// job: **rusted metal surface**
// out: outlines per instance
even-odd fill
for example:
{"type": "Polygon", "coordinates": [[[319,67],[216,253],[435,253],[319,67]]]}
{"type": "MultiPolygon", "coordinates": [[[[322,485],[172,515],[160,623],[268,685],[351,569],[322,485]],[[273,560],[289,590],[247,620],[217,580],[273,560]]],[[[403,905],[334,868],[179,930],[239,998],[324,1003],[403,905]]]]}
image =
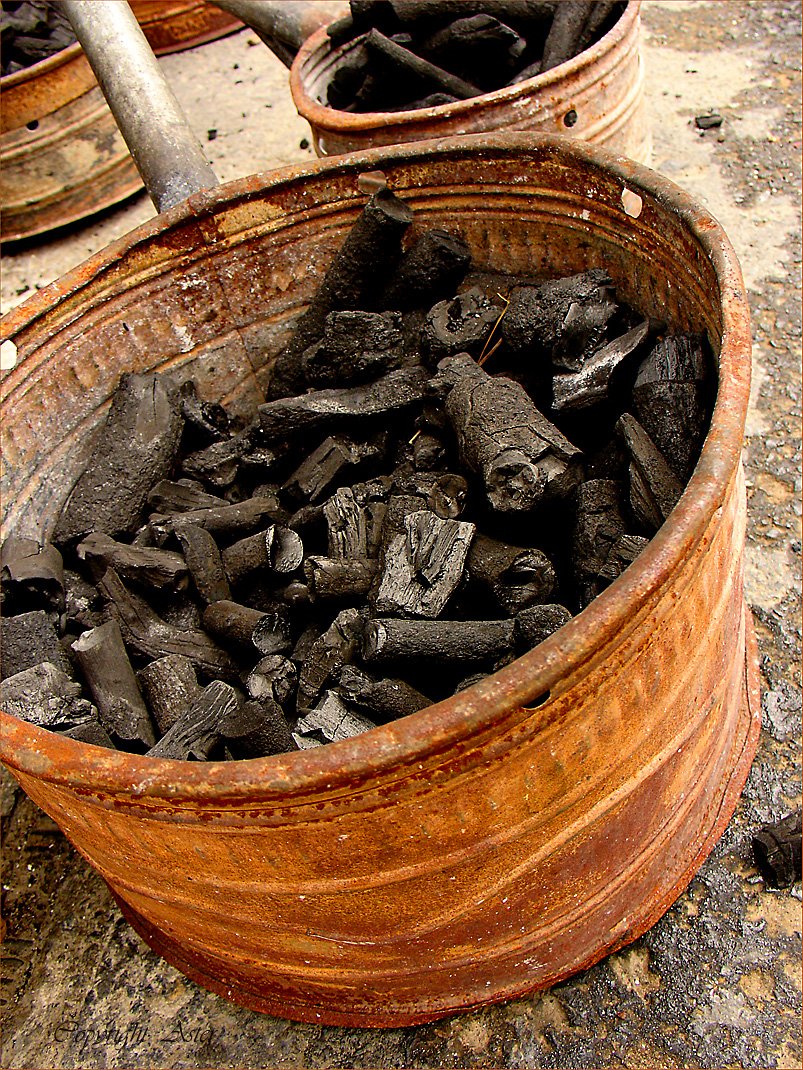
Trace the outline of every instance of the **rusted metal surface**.
{"type": "Polygon", "coordinates": [[[242,24],[237,18],[204,0],[129,0],[130,5],[156,56],[188,49],[206,43],[242,29],[242,24]]]}
{"type": "Polygon", "coordinates": [[[643,162],[650,160],[651,140],[643,87],[644,72],[640,48],[640,0],[630,0],[620,20],[603,38],[574,58],[541,75],[482,96],[425,109],[383,113],[349,113],[325,106],[326,88],[339,61],[359,45],[354,41],[332,49],[324,28],[313,34],[300,50],[291,68],[290,87],[296,109],[311,125],[314,146],[318,155],[331,155],[378,146],[478,132],[530,131],[567,135],[601,144],[613,151],[643,162]]]}
{"type": "Polygon", "coordinates": [[[157,951],[191,976],[228,998],[284,1017],[349,1025],[406,1025],[546,986],[634,939],[658,918],[687,883],[723,831],[747,775],[760,727],[756,657],[742,589],[745,501],[740,452],[749,389],[750,330],[743,283],[733,250],[715,220],[665,179],[577,140],[498,134],[399,147],[250,178],[199,194],[111,246],[10,313],[0,324],[23,358],[0,382],[4,444],[3,500],[9,531],[46,536],[121,372],[155,368],[192,370],[204,395],[248,408],[260,398],[270,361],[364,201],[356,182],[361,172],[379,170],[416,211],[417,227],[447,226],[464,234],[480,267],[556,275],[605,265],[624,299],[676,329],[706,330],[719,360],[720,384],[712,426],[692,480],[672,515],[634,564],[583,612],[536,649],[462,694],[354,739],[312,751],[234,763],[178,763],[103,751],[2,716],[2,760],[108,882],[132,924],[157,951]]]}
{"type": "Polygon", "coordinates": [[[122,200],[141,189],[143,184],[78,43],[30,67],[0,79],[0,91],[3,103],[0,130],[0,239],[7,241],[33,236],[85,217],[122,200]]]}

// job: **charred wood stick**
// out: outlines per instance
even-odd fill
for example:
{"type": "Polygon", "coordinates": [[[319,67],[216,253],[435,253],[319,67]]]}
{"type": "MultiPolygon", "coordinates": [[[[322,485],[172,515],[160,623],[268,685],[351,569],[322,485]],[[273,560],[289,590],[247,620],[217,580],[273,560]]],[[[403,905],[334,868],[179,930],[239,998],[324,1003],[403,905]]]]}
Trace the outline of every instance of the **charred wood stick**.
{"type": "Polygon", "coordinates": [[[413,76],[419,81],[459,99],[468,99],[482,94],[482,90],[476,86],[415,54],[400,44],[387,37],[375,28],[371,28],[363,39],[366,50],[377,60],[382,62],[384,70],[390,75],[399,74],[413,76]]]}
{"type": "Polygon", "coordinates": [[[365,557],[330,558],[311,554],[304,562],[304,570],[312,598],[317,601],[343,601],[355,603],[364,600],[370,590],[376,576],[378,565],[376,560],[365,557]]]}
{"type": "Polygon", "coordinates": [[[367,381],[380,376],[398,367],[401,362],[404,339],[401,329],[401,315],[397,312],[334,311],[327,315],[321,340],[305,351],[302,361],[306,382],[313,387],[345,386],[367,381]]]}
{"type": "Polygon", "coordinates": [[[622,436],[631,458],[629,470],[630,482],[630,503],[637,520],[649,530],[656,531],[667,518],[683,492],[683,486],[677,478],[663,455],[643,428],[630,414],[624,413],[617,423],[617,429],[622,436]]]}
{"type": "Polygon", "coordinates": [[[199,696],[202,689],[198,683],[195,670],[190,660],[181,655],[173,654],[152,661],[138,672],[137,676],[151,713],[161,735],[165,734],[182,716],[199,696]]]}
{"type": "Polygon", "coordinates": [[[477,533],[472,543],[467,560],[467,569],[469,578],[487,590],[502,610],[511,617],[531,604],[546,603],[556,590],[557,578],[553,565],[543,552],[535,548],[526,548],[507,544],[477,533]]]}
{"type": "Polygon", "coordinates": [[[225,717],[220,726],[221,735],[235,759],[251,759],[296,750],[298,747],[281,708],[274,700],[243,702],[225,717]]]}
{"type": "Polygon", "coordinates": [[[0,706],[7,713],[40,727],[55,730],[69,729],[96,717],[98,712],[90,702],[81,697],[81,687],[54,664],[46,662],[31,667],[0,681],[0,706]]]}
{"type": "Polygon", "coordinates": [[[594,0],[563,0],[555,6],[552,24],[545,42],[541,70],[546,71],[572,58],[580,49],[580,43],[583,37],[586,24],[595,6],[594,0]]]}
{"type": "Polygon", "coordinates": [[[281,489],[289,499],[315,504],[323,499],[348,472],[356,469],[367,461],[380,461],[384,453],[379,441],[359,443],[344,435],[327,437],[316,450],[306,458],[286,481],[281,489]]]}
{"type": "Polygon", "coordinates": [[[209,604],[205,609],[202,617],[204,628],[220,639],[248,648],[254,648],[263,655],[282,653],[291,648],[289,615],[285,607],[279,606],[269,611],[258,610],[232,601],[225,600],[209,604]]]}
{"type": "Polygon", "coordinates": [[[528,511],[544,500],[566,497],[580,480],[580,452],[538,411],[521,384],[504,377],[490,377],[466,354],[441,361],[439,371],[446,382],[451,384],[444,404],[457,436],[460,455],[466,466],[480,475],[491,507],[501,512],[528,511]]]}
{"type": "Polygon", "coordinates": [[[615,579],[641,554],[648,544],[649,540],[641,536],[623,535],[613,545],[605,561],[598,573],[600,579],[610,581],[615,579]]]}
{"type": "Polygon", "coordinates": [[[439,229],[432,229],[424,232],[404,253],[394,276],[386,286],[380,298],[380,305],[384,308],[404,311],[432,303],[453,294],[469,269],[471,261],[471,252],[467,244],[461,237],[439,229]]]}
{"type": "Polygon", "coordinates": [[[203,632],[192,628],[181,628],[172,626],[159,617],[147,603],[133,594],[126,588],[113,569],[109,569],[97,585],[111,606],[127,645],[138,652],[154,659],[170,654],[181,654],[188,658],[195,666],[211,676],[218,676],[228,679],[238,679],[238,669],[232,658],[203,632]]]}
{"type": "Polygon", "coordinates": [[[752,838],[753,851],[757,866],[768,883],[776,887],[786,887],[801,879],[801,809],[776,822],[766,824],[752,838]]]}
{"type": "Polygon", "coordinates": [[[358,648],[363,624],[363,614],[358,610],[350,608],[340,612],[327,630],[310,644],[299,671],[297,698],[297,710],[310,710],[328,683],[337,679],[344,665],[351,662],[358,648]]]}
{"type": "Polygon", "coordinates": [[[183,424],[176,388],[169,379],[153,374],[144,375],[124,374],[113,396],[109,413],[92,442],[91,460],[73,487],[57,522],[53,538],[56,543],[72,542],[93,530],[113,535],[134,532],[143,513],[149,491],[154,483],[167,476],[176,456],[183,424]]]}
{"type": "Polygon", "coordinates": [[[159,741],[147,752],[148,756],[178,760],[206,761],[223,737],[222,726],[239,707],[239,698],[234,688],[219,679],[209,684],[186,711],[159,741]]]}
{"type": "Polygon", "coordinates": [[[522,653],[532,649],[547,638],[565,624],[572,618],[572,614],[565,606],[558,604],[533,605],[521,611],[515,619],[515,639],[517,652],[522,653]]]}
{"type": "Polygon", "coordinates": [[[332,311],[370,308],[387,280],[392,276],[401,254],[401,238],[412,221],[412,211],[388,189],[382,189],[371,197],[336,254],[306,311],[298,320],[290,341],[275,363],[268,397],[279,398],[304,390],[305,380],[301,361],[304,351],[322,337],[327,315],[332,311]]]}
{"type": "Polygon", "coordinates": [[[511,620],[488,621],[402,620],[383,618],[370,620],[365,625],[362,650],[364,660],[370,664],[423,662],[438,665],[482,663],[493,663],[511,653],[514,648],[515,621],[511,620]]]}
{"type": "Polygon", "coordinates": [[[218,546],[212,535],[204,528],[191,524],[176,526],[175,535],[182,548],[185,561],[199,597],[207,604],[231,598],[231,591],[218,546]]]}
{"type": "Polygon", "coordinates": [[[168,550],[119,543],[104,533],[92,532],[81,541],[75,550],[80,560],[86,561],[94,575],[99,576],[109,567],[113,567],[121,579],[157,590],[186,588],[188,581],[188,567],[182,555],[168,550]]]}
{"type": "Polygon", "coordinates": [[[364,716],[349,709],[340,696],[332,690],[325,692],[321,701],[314,710],[308,711],[296,724],[293,737],[300,749],[308,749],[313,746],[339,741],[350,738],[376,727],[375,723],[364,716]]]}
{"type": "Polygon", "coordinates": [[[416,51],[427,59],[464,78],[470,78],[484,92],[499,88],[510,76],[517,61],[527,47],[527,41],[508,25],[489,13],[478,13],[456,19],[446,27],[440,28],[416,45],[416,51]]]}
{"type": "Polygon", "coordinates": [[[234,543],[222,551],[221,557],[224,570],[231,584],[238,584],[257,571],[266,570],[284,576],[299,568],[303,559],[303,542],[296,531],[282,525],[272,524],[265,530],[234,543]]]}
{"type": "Polygon", "coordinates": [[[116,749],[115,744],[108,732],[97,719],[89,719],[73,727],[62,731],[63,735],[77,741],[110,749],[116,749]]]}
{"type": "Polygon", "coordinates": [[[432,700],[404,681],[392,678],[374,679],[352,665],[345,665],[341,672],[338,687],[349,703],[368,713],[374,722],[383,723],[409,715],[432,704],[432,700]]]}
{"type": "Polygon", "coordinates": [[[155,732],[124,644],[120,627],[115,619],[84,633],[72,645],[97,707],[100,722],[113,738],[148,748],[155,742],[155,732]]]}
{"type": "Polygon", "coordinates": [[[607,562],[613,548],[627,532],[627,525],[620,508],[623,497],[623,487],[618,481],[603,479],[585,481],[577,490],[575,518],[571,541],[573,567],[583,606],[587,604],[608,584],[600,581],[600,573],[607,562]]]}
{"type": "Polygon", "coordinates": [[[328,530],[328,553],[331,558],[342,559],[363,559],[368,556],[368,518],[352,488],[340,488],[324,505],[323,510],[328,530]]]}
{"type": "Polygon", "coordinates": [[[644,322],[594,352],[578,372],[556,375],[553,379],[553,409],[560,411],[585,409],[605,399],[609,396],[612,381],[620,369],[638,350],[649,334],[649,321],[644,322]]]}
{"type": "Polygon", "coordinates": [[[479,356],[503,310],[503,306],[495,304],[476,286],[450,299],[440,301],[430,308],[421,337],[422,352],[429,364],[435,365],[445,358],[461,353],[471,353],[475,358],[479,356]]]}
{"type": "Polygon", "coordinates": [[[368,384],[342,389],[323,389],[296,396],[279,398],[259,406],[259,414],[263,433],[267,441],[272,442],[303,432],[309,434],[329,427],[333,424],[350,424],[355,421],[400,413],[410,406],[423,402],[427,395],[428,375],[422,367],[415,367],[397,369],[368,384]]]}
{"type": "Polygon", "coordinates": [[[281,513],[278,501],[275,497],[254,497],[238,503],[168,514],[152,514],[149,519],[149,525],[156,538],[163,542],[178,529],[189,524],[199,526],[224,541],[252,533],[267,521],[276,520],[281,513]]]}
{"type": "Polygon", "coordinates": [[[270,699],[283,708],[290,702],[297,688],[298,674],[295,664],[285,656],[278,654],[263,657],[248,675],[245,684],[249,697],[259,702],[270,699]]]}
{"type": "Polygon", "coordinates": [[[226,499],[208,493],[192,480],[176,481],[165,479],[155,484],[149,492],[147,501],[152,510],[160,514],[184,513],[195,510],[229,505],[226,499]]]}
{"type": "Polygon", "coordinates": [[[5,540],[0,551],[0,580],[4,601],[3,611],[8,614],[14,605],[24,611],[41,609],[58,614],[64,609],[64,568],[61,553],[51,544],[11,535],[5,540]]]}
{"type": "Polygon", "coordinates": [[[29,612],[0,618],[0,678],[10,677],[44,662],[49,662],[69,676],[73,675],[72,668],[60,644],[58,634],[52,620],[44,610],[33,610],[29,612]]]}
{"type": "Polygon", "coordinates": [[[247,432],[214,442],[204,448],[185,455],[181,462],[181,470],[188,477],[200,480],[204,483],[219,488],[230,487],[237,477],[242,459],[251,448],[251,440],[247,432]]]}

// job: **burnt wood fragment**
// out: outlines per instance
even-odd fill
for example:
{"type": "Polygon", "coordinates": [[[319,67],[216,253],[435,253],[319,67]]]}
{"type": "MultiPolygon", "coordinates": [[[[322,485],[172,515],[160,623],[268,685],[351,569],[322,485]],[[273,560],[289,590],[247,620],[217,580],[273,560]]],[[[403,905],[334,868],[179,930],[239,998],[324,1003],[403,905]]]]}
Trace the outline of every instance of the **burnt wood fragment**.
{"type": "Polygon", "coordinates": [[[388,309],[409,310],[441,299],[453,294],[470,267],[471,253],[467,243],[460,237],[434,227],[422,233],[403,255],[396,272],[385,288],[379,301],[381,306],[388,309]]]}
{"type": "Polygon", "coordinates": [[[72,676],[72,668],[60,644],[58,635],[52,619],[44,610],[32,610],[25,613],[0,618],[0,678],[10,677],[44,662],[49,662],[68,675],[72,676]]]}
{"type": "Polygon", "coordinates": [[[301,565],[303,558],[303,542],[297,532],[283,525],[272,524],[265,530],[234,543],[222,551],[221,557],[224,569],[230,583],[236,585],[260,570],[266,570],[283,576],[292,572],[301,565]]]}
{"type": "Polygon", "coordinates": [[[649,334],[649,321],[644,321],[621,336],[602,346],[589,357],[578,372],[561,374],[553,377],[553,408],[558,411],[585,409],[609,398],[612,381],[623,365],[636,353],[649,334]]]}
{"type": "Polygon", "coordinates": [[[601,479],[585,481],[577,490],[576,499],[575,520],[571,539],[572,563],[582,606],[589,604],[608,583],[601,579],[601,572],[608,561],[613,549],[627,533],[627,524],[620,507],[624,494],[624,487],[616,481],[601,479]]]}
{"type": "Polygon", "coordinates": [[[352,665],[345,665],[340,673],[338,689],[350,704],[367,713],[375,723],[386,723],[414,713],[432,704],[432,700],[403,680],[392,678],[375,679],[352,665]]]}
{"type": "Polygon", "coordinates": [[[611,277],[603,269],[593,269],[585,273],[550,281],[537,286],[516,286],[511,291],[508,305],[501,323],[502,336],[510,353],[531,359],[549,355],[555,368],[571,372],[579,372],[585,361],[603,342],[607,325],[617,309],[611,277]]]}
{"type": "Polygon", "coordinates": [[[428,375],[422,367],[399,368],[370,383],[343,389],[323,389],[296,396],[281,398],[262,404],[259,409],[262,430],[267,440],[271,442],[300,433],[310,434],[321,429],[327,429],[334,424],[349,425],[353,422],[381,416],[391,417],[411,406],[422,402],[427,395],[428,375]]]}
{"type": "Polygon", "coordinates": [[[441,91],[462,100],[481,95],[481,90],[475,85],[422,58],[401,44],[387,37],[374,27],[368,31],[363,41],[364,45],[371,57],[382,64],[381,69],[382,74],[389,78],[404,76],[413,78],[418,82],[436,91],[441,91]]]}
{"type": "Polygon", "coordinates": [[[630,454],[631,460],[629,469],[630,485],[630,504],[636,519],[650,531],[656,531],[667,518],[682,494],[683,486],[671,469],[666,459],[643,428],[629,413],[624,413],[616,425],[630,454]]]}
{"type": "Polygon", "coordinates": [[[351,662],[359,646],[364,618],[360,610],[349,608],[340,612],[326,631],[309,645],[299,672],[297,696],[297,707],[299,711],[311,709],[326,686],[337,679],[344,665],[351,662]]]}
{"type": "Polygon", "coordinates": [[[464,464],[480,476],[490,505],[499,512],[528,511],[544,500],[566,497],[579,482],[581,454],[535,406],[522,386],[509,378],[488,376],[466,353],[440,362],[438,368],[440,376],[450,386],[444,406],[457,436],[459,453],[464,464]]]}
{"type": "Polygon", "coordinates": [[[427,58],[478,86],[482,91],[487,92],[498,88],[508,80],[519,58],[527,47],[527,43],[516,31],[489,13],[479,13],[456,19],[447,26],[437,30],[418,45],[417,50],[427,58]]]}
{"type": "Polygon", "coordinates": [[[229,418],[222,405],[205,401],[199,397],[194,381],[188,379],[179,387],[180,409],[185,422],[184,431],[184,441],[191,449],[200,447],[225,438],[229,432],[229,418]]]}
{"type": "Polygon", "coordinates": [[[335,311],[326,317],[322,338],[303,353],[302,365],[307,383],[314,387],[342,387],[369,381],[399,367],[402,358],[403,342],[401,315],[396,311],[374,312],[350,311],[335,311]]]}
{"type": "Polygon", "coordinates": [[[297,750],[298,747],[281,708],[274,700],[242,702],[222,719],[220,729],[222,738],[235,759],[252,759],[297,750]]]}
{"type": "Polygon", "coordinates": [[[478,287],[473,287],[451,299],[438,302],[429,310],[421,337],[422,353],[430,364],[434,365],[447,357],[466,352],[478,357],[504,307],[496,304],[478,287]]]}
{"type": "Polygon", "coordinates": [[[469,488],[466,479],[457,473],[446,472],[412,471],[401,468],[393,474],[393,492],[403,495],[421,498],[421,507],[426,507],[442,519],[455,519],[463,514],[468,496],[469,488]]]}
{"type": "Polygon", "coordinates": [[[0,707],[7,713],[40,727],[58,731],[68,729],[95,718],[98,712],[92,704],[81,696],[81,686],[70,678],[51,662],[44,662],[28,668],[0,681],[0,707]]]}
{"type": "Polygon", "coordinates": [[[379,293],[393,273],[401,255],[401,238],[412,221],[412,210],[388,189],[381,189],[370,198],[340,247],[305,312],[296,323],[294,332],[287,346],[278,356],[269,388],[269,398],[285,397],[304,389],[305,383],[302,362],[303,353],[323,335],[327,315],[333,311],[371,308],[379,293]]]}
{"type": "Polygon", "coordinates": [[[225,679],[238,679],[237,666],[228,653],[211,640],[205,632],[192,628],[175,627],[166,622],[142,599],[130,592],[112,569],[108,569],[98,584],[100,591],[109,602],[113,613],[118,622],[126,644],[135,651],[154,659],[173,653],[184,655],[198,668],[210,676],[219,676],[225,679]]]}
{"type": "Polygon", "coordinates": [[[550,23],[554,9],[563,0],[457,0],[387,0],[396,21],[403,27],[408,27],[412,24],[421,27],[431,24],[445,24],[454,19],[456,11],[465,16],[487,13],[504,20],[523,32],[525,27],[530,28],[550,23]]]}
{"type": "Polygon", "coordinates": [[[223,542],[252,533],[267,521],[277,520],[282,513],[277,498],[270,496],[248,498],[241,502],[168,514],[151,514],[148,523],[157,541],[163,542],[178,529],[190,524],[202,527],[223,542]]]}
{"type": "Polygon", "coordinates": [[[575,54],[578,54],[600,39],[600,37],[610,29],[624,10],[626,4],[619,0],[595,0],[590,11],[578,41],[575,54]]]}
{"type": "Polygon", "coordinates": [[[198,683],[195,670],[190,660],[181,655],[171,654],[155,660],[138,671],[137,678],[151,714],[161,734],[165,733],[175,724],[198,697],[202,689],[198,683]]]}
{"type": "Polygon", "coordinates": [[[22,611],[41,609],[57,615],[63,611],[65,603],[64,590],[64,565],[60,552],[49,543],[11,535],[6,538],[0,551],[0,586],[2,590],[3,614],[14,613],[17,607],[22,611]]]}
{"type": "Polygon", "coordinates": [[[269,611],[258,610],[229,600],[224,600],[207,605],[202,617],[204,628],[220,639],[249,649],[254,648],[263,655],[282,653],[291,649],[290,623],[287,608],[278,605],[269,611]]]}
{"type": "Polygon", "coordinates": [[[81,541],[75,549],[80,560],[86,561],[92,573],[99,577],[109,567],[113,567],[121,579],[156,590],[185,588],[188,582],[188,567],[181,554],[167,550],[121,543],[101,532],[92,532],[81,541]]]}
{"type": "Polygon", "coordinates": [[[77,741],[110,749],[116,749],[115,744],[108,732],[97,719],[89,719],[71,728],[62,730],[63,735],[77,741]]]}
{"type": "Polygon", "coordinates": [[[300,749],[307,749],[319,745],[351,738],[375,727],[375,723],[363,715],[350,710],[344,701],[335,691],[330,690],[325,692],[320,703],[297,721],[293,734],[294,739],[300,749]]]}
{"type": "Polygon", "coordinates": [[[181,470],[187,477],[199,480],[205,484],[222,489],[229,487],[237,478],[243,456],[251,449],[251,440],[249,434],[241,434],[216,441],[201,449],[185,455],[181,462],[181,470]]]}
{"type": "Polygon", "coordinates": [[[270,699],[284,707],[292,700],[297,687],[298,673],[294,662],[284,655],[277,654],[264,657],[257,663],[248,675],[245,681],[246,690],[250,698],[259,701],[270,699]]]}
{"type": "Polygon", "coordinates": [[[580,44],[584,37],[585,26],[595,6],[595,0],[563,0],[555,6],[552,24],[545,42],[542,60],[542,71],[547,71],[573,57],[580,49],[580,44]]]}
{"type": "Polygon", "coordinates": [[[452,520],[445,520],[426,510],[419,510],[405,516],[405,534],[393,537],[384,550],[382,570],[374,603],[376,613],[434,619],[439,617],[463,579],[466,558],[476,528],[473,524],[452,520]]]}
{"type": "Polygon", "coordinates": [[[423,662],[436,665],[469,664],[474,663],[491,664],[511,653],[514,647],[514,634],[515,622],[511,620],[459,620],[405,620],[390,618],[370,619],[365,625],[362,650],[364,660],[369,663],[383,664],[423,662]]]}
{"type": "Polygon", "coordinates": [[[228,718],[238,709],[240,701],[234,688],[219,679],[209,684],[175,723],[147,753],[149,757],[155,757],[187,761],[207,761],[214,749],[219,746],[223,737],[221,729],[228,718]]]}
{"type": "Polygon", "coordinates": [[[442,435],[426,430],[419,430],[413,437],[410,444],[412,448],[410,456],[414,467],[417,471],[429,471],[443,469],[448,462],[449,448],[442,435]]]}
{"type": "Polygon", "coordinates": [[[340,488],[324,505],[323,509],[328,529],[328,553],[331,558],[362,559],[368,556],[368,531],[366,514],[355,494],[353,488],[340,488]]]}
{"type": "Polygon", "coordinates": [[[309,555],[304,562],[304,571],[312,598],[317,601],[334,601],[349,602],[353,604],[365,599],[369,592],[376,576],[378,564],[376,560],[365,557],[330,558],[319,555],[309,555]]]}
{"type": "Polygon", "coordinates": [[[799,809],[780,820],[764,825],[752,838],[752,845],[756,863],[767,884],[777,887],[787,887],[801,879],[801,810],[799,809]]]}
{"type": "Polygon", "coordinates": [[[518,652],[523,653],[533,648],[543,641],[565,624],[571,620],[572,614],[565,606],[558,604],[533,605],[521,611],[515,619],[515,644],[518,652]]]}
{"type": "Polygon", "coordinates": [[[623,535],[615,542],[598,574],[601,580],[613,581],[641,554],[648,544],[649,540],[641,536],[631,535],[623,535]]]}
{"type": "Polygon", "coordinates": [[[120,627],[115,619],[84,633],[72,644],[85,679],[96,704],[100,722],[113,738],[148,748],[155,742],[154,727],[140,690],[137,679],[128,657],[120,627]]]}
{"type": "Polygon", "coordinates": [[[191,524],[182,525],[175,528],[175,536],[182,548],[184,559],[199,597],[206,604],[231,598],[231,591],[219,548],[213,536],[204,528],[191,524]]]}
{"type": "Polygon", "coordinates": [[[331,493],[335,485],[367,463],[380,461],[384,454],[381,436],[377,436],[373,441],[359,443],[344,435],[328,436],[317,449],[304,460],[283,485],[282,490],[288,499],[315,504],[331,493]]]}
{"type": "Polygon", "coordinates": [[[90,460],[71,491],[57,522],[53,540],[57,543],[71,542],[93,531],[101,531],[114,536],[134,532],[143,514],[149,491],[153,484],[168,476],[177,452],[183,423],[175,385],[167,378],[154,374],[123,374],[113,397],[109,413],[93,439],[90,460]]]}
{"type": "Polygon", "coordinates": [[[548,557],[541,550],[507,544],[478,533],[473,540],[467,559],[468,577],[488,591],[500,609],[511,616],[530,605],[547,602],[557,588],[557,579],[554,567],[548,557]]]}
{"type": "Polygon", "coordinates": [[[187,479],[176,481],[165,479],[156,483],[148,493],[147,501],[150,508],[160,514],[180,513],[220,506],[228,506],[227,499],[206,492],[197,481],[187,479]]]}

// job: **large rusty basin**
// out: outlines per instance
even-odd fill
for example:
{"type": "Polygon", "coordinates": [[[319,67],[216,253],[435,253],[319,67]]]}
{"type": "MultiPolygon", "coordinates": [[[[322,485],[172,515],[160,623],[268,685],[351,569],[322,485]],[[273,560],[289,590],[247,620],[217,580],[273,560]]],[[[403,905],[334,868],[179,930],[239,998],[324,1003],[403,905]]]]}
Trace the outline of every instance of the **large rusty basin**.
{"type": "Polygon", "coordinates": [[[445,227],[464,235],[480,268],[552,276],[604,265],[624,299],[675,329],[705,331],[719,362],[719,387],[712,424],[692,480],[671,516],[636,562],[586,609],[539,647],[459,695],[348,741],[318,749],[239,763],[184,763],[111,752],[57,736],[2,713],[2,761],[104,878],[131,924],[155,950],[192,978],[233,1001],[280,1016],[321,1023],[388,1027],[416,1023],[548,986],[633,940],[655,922],[685,887],[726,826],[748,773],[760,724],[755,646],[743,595],[745,492],[740,457],[750,373],[749,315],[740,270],[730,243],[715,220],[673,184],[639,165],[579,141],[546,136],[492,135],[396,146],[240,180],[202,193],[124,237],[13,311],[0,324],[20,360],[1,380],[5,530],[47,537],[122,371],[193,372],[204,395],[247,410],[261,399],[274,356],[365,201],[357,176],[376,169],[415,210],[417,228],[445,227]]]}

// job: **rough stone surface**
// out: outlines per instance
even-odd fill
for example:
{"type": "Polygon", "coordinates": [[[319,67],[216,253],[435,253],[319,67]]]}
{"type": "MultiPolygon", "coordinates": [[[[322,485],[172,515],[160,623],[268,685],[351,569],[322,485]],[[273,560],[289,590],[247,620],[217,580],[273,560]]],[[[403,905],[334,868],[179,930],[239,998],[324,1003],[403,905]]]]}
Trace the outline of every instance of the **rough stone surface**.
{"type": "MultiPolygon", "coordinates": [[[[666,915],[639,941],[549,992],[416,1028],[378,1031],[300,1025],[245,1011],[197,987],[149,952],[123,921],[100,878],[73,851],[51,821],[4,781],[0,810],[5,834],[4,915],[6,920],[3,1067],[115,1068],[334,1067],[699,1067],[800,1067],[801,887],[778,891],[765,887],[753,864],[749,836],[756,827],[800,805],[800,263],[800,4],[794,0],[662,1],[644,4],[646,82],[653,111],[654,166],[696,194],[723,223],[742,260],[753,312],[755,372],[745,457],[749,492],[748,597],[754,609],[761,653],[764,725],[758,755],[736,814],[714,852],[666,915]],[[699,132],[693,118],[712,109],[724,116],[722,128],[699,132]]],[[[218,127],[214,161],[222,178],[310,155],[296,147],[307,132],[292,110],[283,69],[245,33],[165,60],[199,131],[218,127]],[[254,154],[251,139],[272,128],[271,152],[254,154]],[[246,139],[242,112],[260,120],[246,139]]],[[[17,301],[153,213],[142,199],[100,223],[4,258],[3,298],[17,301]]]]}

